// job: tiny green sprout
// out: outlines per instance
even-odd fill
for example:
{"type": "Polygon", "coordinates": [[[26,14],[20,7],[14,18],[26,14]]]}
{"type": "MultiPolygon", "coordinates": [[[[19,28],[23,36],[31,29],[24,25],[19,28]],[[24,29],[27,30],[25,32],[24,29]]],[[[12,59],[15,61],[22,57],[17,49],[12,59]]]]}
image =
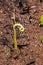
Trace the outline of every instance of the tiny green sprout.
{"type": "Polygon", "coordinates": [[[16,37],[16,28],[17,26],[22,33],[24,31],[24,27],[19,23],[15,23],[13,26],[14,36],[13,35],[14,44],[14,48],[17,49],[18,49],[16,37]]]}
{"type": "Polygon", "coordinates": [[[43,25],[43,15],[41,15],[40,20],[40,25],[43,25]]]}
{"type": "Polygon", "coordinates": [[[43,44],[43,36],[41,36],[40,39],[43,44]]]}

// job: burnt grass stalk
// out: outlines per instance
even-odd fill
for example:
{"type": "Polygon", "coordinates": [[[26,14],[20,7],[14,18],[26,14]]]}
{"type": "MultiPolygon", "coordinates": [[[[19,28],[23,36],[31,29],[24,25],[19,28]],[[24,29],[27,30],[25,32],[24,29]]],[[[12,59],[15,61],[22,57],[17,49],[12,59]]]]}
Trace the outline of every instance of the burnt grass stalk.
{"type": "Polygon", "coordinates": [[[2,37],[1,39],[0,37],[0,42],[4,43],[3,44],[3,45],[7,45],[10,49],[13,49],[13,47],[7,39],[6,37],[2,37]]]}

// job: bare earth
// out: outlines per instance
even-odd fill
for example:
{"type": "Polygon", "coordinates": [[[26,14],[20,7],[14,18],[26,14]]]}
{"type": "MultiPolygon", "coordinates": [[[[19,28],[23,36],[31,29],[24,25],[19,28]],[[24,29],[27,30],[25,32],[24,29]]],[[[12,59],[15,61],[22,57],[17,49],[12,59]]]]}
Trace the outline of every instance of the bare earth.
{"type": "Polygon", "coordinates": [[[43,33],[43,27],[40,27],[39,24],[40,15],[43,15],[43,1],[42,3],[38,2],[35,0],[32,1],[32,0],[29,1],[29,0],[26,1],[26,0],[23,1],[23,0],[22,1],[22,5],[18,3],[20,2],[18,1],[15,2],[15,0],[0,0],[0,32],[3,32],[1,33],[3,34],[0,33],[0,65],[43,65],[43,43],[41,43],[40,38],[41,35],[42,37],[43,33]],[[18,48],[16,51],[13,47],[13,23],[14,25],[16,20],[17,23],[20,23],[24,26],[25,30],[22,34],[17,28],[17,42],[18,48]],[[11,48],[11,51],[8,50],[11,48]],[[15,19],[14,18],[15,16],[15,19]]]}

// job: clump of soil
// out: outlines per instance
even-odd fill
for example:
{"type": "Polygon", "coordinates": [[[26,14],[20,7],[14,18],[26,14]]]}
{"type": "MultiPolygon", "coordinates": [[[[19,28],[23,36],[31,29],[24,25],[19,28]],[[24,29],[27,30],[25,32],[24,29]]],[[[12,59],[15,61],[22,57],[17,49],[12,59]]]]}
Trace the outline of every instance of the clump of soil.
{"type": "Polygon", "coordinates": [[[28,1],[30,0],[0,0],[0,65],[43,65],[43,45],[40,40],[40,36],[42,36],[43,34],[43,26],[41,27],[40,28],[39,23],[40,15],[43,15],[43,2],[40,2],[36,0],[31,1],[33,0],[28,1]],[[17,41],[18,49],[16,49],[18,50],[14,49],[13,44],[13,24],[15,24],[16,23],[20,23],[24,26],[25,30],[23,33],[19,32],[18,28],[17,31],[17,41]]]}

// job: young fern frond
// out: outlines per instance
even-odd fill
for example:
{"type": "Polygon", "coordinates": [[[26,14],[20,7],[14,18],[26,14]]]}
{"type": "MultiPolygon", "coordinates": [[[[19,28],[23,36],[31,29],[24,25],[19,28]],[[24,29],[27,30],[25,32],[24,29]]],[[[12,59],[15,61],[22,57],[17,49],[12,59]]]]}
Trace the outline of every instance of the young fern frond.
{"type": "Polygon", "coordinates": [[[14,44],[14,48],[17,49],[18,49],[17,45],[16,34],[16,28],[17,26],[22,33],[24,31],[24,27],[19,23],[17,23],[13,25],[14,37],[13,36],[14,44]]]}

